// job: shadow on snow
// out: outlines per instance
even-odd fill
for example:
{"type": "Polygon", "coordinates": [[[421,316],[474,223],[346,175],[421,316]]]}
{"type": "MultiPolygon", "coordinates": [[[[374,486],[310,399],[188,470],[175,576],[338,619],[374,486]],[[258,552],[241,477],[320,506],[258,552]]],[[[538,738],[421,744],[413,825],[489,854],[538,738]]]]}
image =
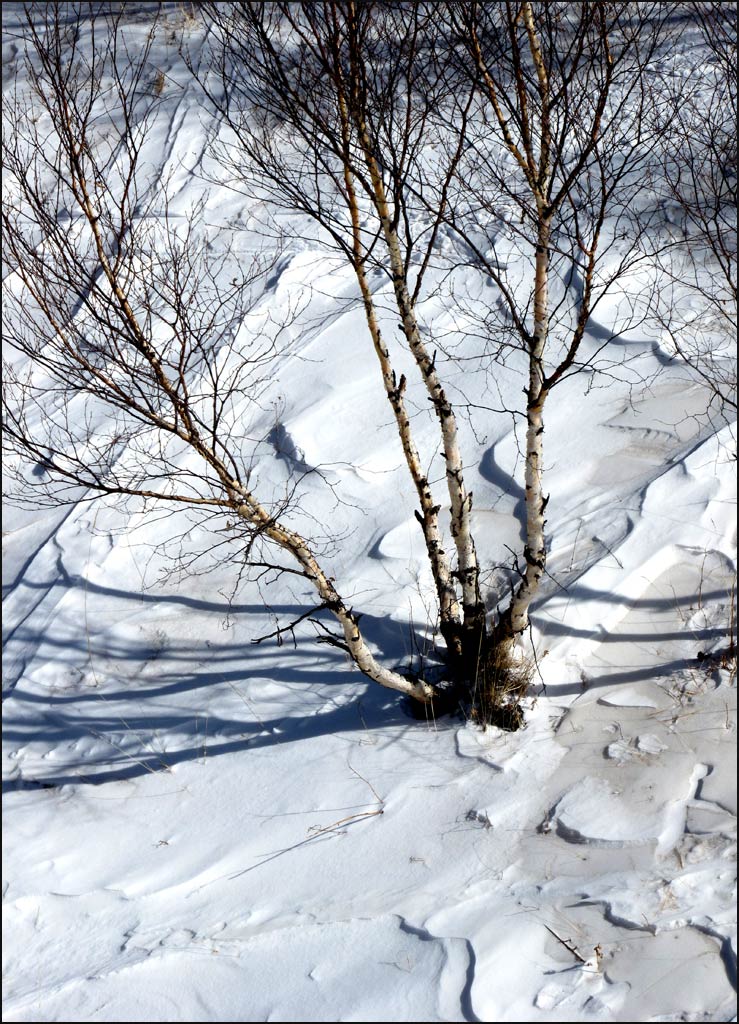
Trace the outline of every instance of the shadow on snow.
{"type": "MultiPolygon", "coordinates": [[[[21,681],[7,696],[4,737],[12,745],[41,744],[61,759],[66,752],[70,762],[63,766],[45,765],[35,778],[23,777],[20,759],[18,774],[4,781],[2,792],[121,781],[172,769],[182,763],[334,734],[370,733],[389,727],[417,728],[405,711],[404,698],[360,678],[337,649],[304,645],[298,651],[289,643],[269,648],[247,644],[167,643],[164,648],[108,636],[96,638],[81,632],[77,638],[44,637],[41,642],[82,677],[81,666],[98,663],[101,675],[115,684],[39,694],[21,681]],[[279,686],[279,717],[268,713],[269,696],[260,697],[260,684],[279,686]],[[98,748],[88,762],[73,750],[76,745],[92,741],[107,747],[103,755],[98,748]],[[202,692],[202,698],[193,704],[187,696],[202,692]],[[219,705],[218,714],[208,709],[219,705]]],[[[118,590],[68,575],[51,586],[86,589],[88,593],[140,604],[173,605],[227,616],[264,615],[263,605],[221,603],[179,595],[141,594],[118,590]]],[[[623,642],[649,645],[650,654],[662,642],[692,640],[703,645],[726,634],[720,627],[663,633],[608,632],[565,626],[549,620],[541,623],[545,636],[572,635],[602,643],[623,642]]],[[[609,671],[588,680],[588,688],[667,677],[696,664],[682,657],[654,665],[652,658],[625,671],[609,671]]],[[[397,664],[402,660],[399,625],[388,618],[363,617],[363,626],[384,660],[397,664]]],[[[628,608],[649,611],[685,606],[695,599],[688,595],[670,598],[649,597],[629,602],[628,608]]],[[[568,590],[572,598],[613,604],[613,596],[575,585],[568,590]]],[[[277,614],[294,620],[307,609],[297,604],[270,609],[277,614]]],[[[23,622],[12,633],[21,645],[39,639],[23,622]]],[[[553,687],[558,696],[582,691],[580,682],[553,687]]],[[[425,639],[411,630],[405,637],[423,650],[425,639]]],[[[703,602],[726,597],[724,590],[702,594],[703,602]]],[[[48,588],[49,584],[23,584],[29,587],[48,588]]]]}

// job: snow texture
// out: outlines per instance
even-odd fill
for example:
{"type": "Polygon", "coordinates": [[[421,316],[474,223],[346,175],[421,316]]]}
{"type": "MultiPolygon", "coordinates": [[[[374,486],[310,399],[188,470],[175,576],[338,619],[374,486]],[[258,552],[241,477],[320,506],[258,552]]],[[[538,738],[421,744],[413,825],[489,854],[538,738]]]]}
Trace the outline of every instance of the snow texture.
{"type": "MultiPolygon", "coordinates": [[[[727,671],[697,655],[725,644],[735,567],[733,428],[705,419],[707,393],[685,368],[669,364],[650,339],[631,338],[627,358],[653,386],[637,392],[615,378],[594,396],[577,377],[563,384],[546,417],[551,575],[534,610],[532,636],[540,672],[526,704],[526,729],[511,734],[454,719],[415,722],[395,694],[368,683],[332,647],[314,645],[307,626],[297,646],[249,642],[309,608],[311,592],[288,577],[263,594],[245,579],[233,596],[233,564],[179,578],[160,542],[186,525],[128,515],[113,502],[24,511],[6,507],[3,530],[4,740],[4,1021],[718,1021],[736,1019],[735,824],[736,688],[727,671]]],[[[351,541],[328,552],[344,592],[355,595],[368,637],[385,662],[406,665],[413,649],[430,647],[425,596],[431,585],[397,441],[370,356],[362,311],[345,268],[310,243],[281,265],[262,302],[282,306],[311,279],[315,290],[293,331],[302,343],[282,355],[264,412],[255,478],[275,486],[301,475],[306,514],[351,541]]],[[[465,428],[480,554],[492,577],[508,546],[519,546],[520,465],[513,421],[493,417],[475,433],[465,428]]],[[[158,57],[169,82],[149,147],[173,173],[171,217],[206,188],[197,171],[207,159],[201,113],[176,52],[162,37],[158,57]]],[[[226,189],[208,193],[205,215],[249,237],[249,203],[226,189]]],[[[13,87],[17,54],[9,4],[3,82],[13,87]]],[[[520,396],[520,377],[507,368],[500,385],[520,396]]],[[[210,536],[196,527],[188,543],[207,552],[210,536]]],[[[420,441],[433,440],[433,425],[418,414],[420,441]]],[[[473,401],[485,392],[471,374],[467,392],[473,401]]]]}

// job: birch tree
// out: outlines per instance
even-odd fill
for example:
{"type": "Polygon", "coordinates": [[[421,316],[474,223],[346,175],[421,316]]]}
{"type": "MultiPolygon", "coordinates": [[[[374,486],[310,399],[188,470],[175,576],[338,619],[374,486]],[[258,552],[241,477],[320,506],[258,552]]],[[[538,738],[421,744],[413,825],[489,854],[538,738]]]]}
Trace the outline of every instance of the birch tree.
{"type": "Polygon", "coordinates": [[[735,6],[720,2],[696,2],[687,5],[687,27],[692,43],[680,82],[667,92],[662,111],[661,157],[663,162],[661,196],[666,215],[665,256],[660,262],[660,302],[655,311],[660,326],[675,354],[693,370],[711,391],[714,410],[729,417],[736,414],[737,259],[737,14],[735,6]]]}
{"type": "MultiPolygon", "coordinates": [[[[320,242],[341,254],[353,271],[372,352],[413,489],[447,652],[446,687],[484,719],[521,724],[518,702],[527,682],[513,654],[546,574],[545,410],[552,394],[570,376],[613,365],[608,338],[592,336],[590,322],[604,296],[617,289],[626,304],[612,335],[633,326],[650,306],[628,295],[642,265],[655,261],[654,147],[659,136],[664,56],[673,42],[668,6],[657,3],[382,3],[369,0],[326,0],[304,3],[201,3],[208,44],[185,55],[210,107],[218,180],[258,203],[310,218],[320,242]],[[525,539],[509,604],[487,620],[458,413],[445,374],[451,364],[424,322],[423,299],[461,261],[495,284],[498,301],[478,322],[492,371],[509,357],[525,361],[525,539]],[[497,230],[514,240],[528,270],[516,278],[497,257],[497,230]],[[421,393],[438,442],[425,451],[414,426],[413,401],[421,393]],[[391,303],[394,327],[389,331],[384,301],[391,303]]],[[[157,23],[131,46],[124,27],[125,4],[106,13],[62,3],[28,7],[30,99],[17,95],[5,110],[8,187],[2,221],[9,271],[3,315],[8,343],[27,360],[31,371],[8,369],[4,394],[5,439],[11,455],[39,467],[45,482],[199,511],[239,526],[245,565],[299,575],[315,589],[318,604],[339,626],[334,641],[370,679],[426,703],[436,696],[434,683],[378,664],[361,632],[359,619],[310,540],[288,524],[291,502],[258,492],[250,473],[248,413],[267,383],[278,341],[245,344],[237,326],[260,295],[269,258],[244,262],[221,241],[211,250],[196,215],[182,224],[169,217],[165,181],[141,156],[158,101],[148,60],[157,23]],[[104,414],[111,417],[104,432],[94,428],[104,414]]]]}
{"type": "Polygon", "coordinates": [[[394,415],[404,459],[418,498],[418,517],[436,587],[442,633],[453,665],[464,673],[474,672],[486,629],[479,565],[471,525],[472,496],[466,485],[456,412],[449,398],[435,354],[426,343],[419,324],[418,307],[440,228],[446,216],[447,196],[465,145],[465,120],[475,92],[470,84],[459,104],[461,115],[444,162],[431,170],[427,164],[429,143],[450,129],[433,115],[454,84],[446,79],[437,48],[446,41],[438,26],[435,4],[393,5],[346,1],[305,4],[248,2],[204,5],[215,44],[197,74],[213,106],[231,129],[237,145],[215,144],[220,165],[230,167],[233,187],[313,218],[354,269],[384,389],[394,415]],[[444,547],[439,519],[443,504],[423,468],[432,459],[416,445],[405,401],[407,378],[395,370],[391,344],[382,334],[377,307],[367,276],[374,267],[390,280],[404,343],[411,354],[437,420],[454,550],[454,565],[444,547]]]}
{"type": "MultiPolygon", "coordinates": [[[[494,627],[496,646],[513,644],[528,626],[530,608],[546,574],[545,408],[557,386],[571,375],[613,365],[609,341],[645,316],[628,290],[644,290],[635,272],[655,259],[654,243],[659,214],[654,205],[654,147],[661,131],[656,116],[660,98],[661,65],[673,34],[668,25],[669,13],[662,4],[530,3],[487,4],[472,2],[445,4],[461,73],[475,82],[479,104],[468,128],[469,145],[459,170],[459,185],[448,205],[450,223],[473,255],[475,264],[498,285],[501,311],[491,310],[483,325],[496,360],[515,350],[526,357],[525,546],[511,600],[494,627]],[[505,261],[498,261],[494,235],[481,241],[471,226],[469,211],[485,211],[530,259],[531,283],[526,291],[506,274],[505,261]],[[589,322],[605,295],[616,289],[626,301],[610,336],[584,348],[589,322]]],[[[650,305],[651,295],[641,296],[650,305]]]]}
{"type": "Polygon", "coordinates": [[[332,614],[340,628],[339,643],[359,669],[373,681],[426,703],[433,689],[378,663],[361,633],[358,616],[341,596],[310,541],[285,524],[286,506],[260,497],[250,484],[248,416],[263,388],[276,353],[273,341],[246,344],[237,329],[261,291],[267,266],[257,258],[240,267],[239,255],[209,244],[192,217],[183,228],[169,214],[158,167],[144,160],[142,148],[159,103],[148,60],[157,25],[131,38],[122,7],[108,14],[61,4],[28,5],[26,70],[31,94],[10,94],[4,107],[5,194],[3,208],[3,243],[8,272],[4,282],[3,337],[13,355],[6,366],[3,389],[4,452],[31,501],[95,494],[137,499],[158,507],[187,507],[210,517],[212,526],[240,523],[241,560],[305,578],[316,591],[320,609],[332,614]],[[273,553],[288,555],[288,565],[273,553]]]}

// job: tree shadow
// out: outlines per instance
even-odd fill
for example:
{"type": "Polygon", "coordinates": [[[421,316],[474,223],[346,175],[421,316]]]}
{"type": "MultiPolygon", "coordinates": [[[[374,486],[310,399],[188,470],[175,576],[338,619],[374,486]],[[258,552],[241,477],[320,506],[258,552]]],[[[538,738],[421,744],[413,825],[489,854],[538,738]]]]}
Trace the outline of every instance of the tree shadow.
{"type": "Polygon", "coordinates": [[[519,537],[522,543],[525,539],[525,533],[524,526],[526,519],[525,491],[511,475],[501,467],[496,458],[495,450],[498,445],[494,444],[485,451],[479,464],[478,470],[483,479],[499,491],[500,498],[495,501],[506,498],[508,502],[513,501],[513,506],[510,514],[519,523],[519,537]]]}
{"type": "MultiPolygon", "coordinates": [[[[604,672],[590,674],[586,683],[558,684],[552,686],[552,692],[564,696],[580,693],[585,689],[610,687],[621,684],[649,681],[660,683],[674,676],[701,668],[700,652],[713,648],[717,640],[728,639],[728,626],[707,625],[699,628],[686,623],[682,628],[638,631],[621,629],[618,622],[610,632],[601,626],[590,629],[560,622],[550,617],[537,619],[536,610],[542,611],[547,604],[546,597],[535,604],[532,610],[532,619],[543,638],[574,637],[596,642],[604,647],[602,661],[607,662],[608,646],[616,643],[633,644],[636,649],[653,656],[655,650],[667,643],[689,643],[695,646],[695,656],[679,656],[655,662],[652,657],[642,665],[632,665],[621,670],[604,664],[604,672]]],[[[697,594],[674,594],[668,597],[651,596],[627,600],[581,584],[573,584],[567,588],[568,597],[574,602],[598,602],[604,604],[604,611],[610,606],[623,606],[625,610],[621,622],[636,610],[646,617],[650,614],[672,610],[678,617],[686,609],[694,609],[698,600],[697,594]]],[[[704,606],[727,599],[727,589],[702,590],[700,600],[704,606]]]]}
{"type": "MultiPolygon", "coordinates": [[[[554,618],[549,617],[536,623],[544,636],[568,636],[598,641],[602,643],[625,642],[654,642],[681,641],[691,638],[697,642],[705,644],[726,634],[726,629],[719,627],[696,628],[686,624],[684,628],[656,633],[652,631],[639,632],[607,631],[601,626],[589,629],[559,622],[554,618]]],[[[698,594],[672,595],[668,597],[656,597],[627,599],[580,584],[574,584],[566,588],[567,598],[573,602],[598,602],[606,606],[624,606],[624,620],[632,611],[655,612],[671,610],[678,614],[685,609],[690,609],[697,604],[698,594]]],[[[700,599],[704,606],[727,598],[727,590],[719,589],[701,591],[700,599]]],[[[534,603],[531,617],[536,621],[536,612],[544,609],[551,594],[534,603]]]]}
{"type": "MultiPolygon", "coordinates": [[[[183,763],[329,735],[366,734],[391,726],[418,729],[403,696],[364,680],[337,648],[310,642],[255,645],[251,643],[171,642],[161,648],[119,636],[81,634],[72,638],[44,635],[42,643],[79,677],[79,682],[42,693],[21,679],[5,706],[4,737],[15,748],[34,747],[34,778],[23,774],[24,757],[16,757],[16,775],[3,781],[3,792],[74,785],[100,785],[173,770],[183,763]],[[98,665],[106,684],[94,687],[81,683],[88,665],[98,665]],[[278,687],[278,698],[260,696],[278,687]],[[42,755],[52,752],[57,765],[42,755]]],[[[138,594],[68,576],[56,585],[86,588],[87,593],[142,604],[168,604],[228,616],[265,615],[264,605],[228,604],[180,595],[138,594]]],[[[405,670],[399,625],[390,619],[364,615],[363,630],[384,661],[405,670]]],[[[291,622],[307,610],[301,604],[272,606],[270,611],[291,622]]],[[[27,623],[20,623],[13,635],[22,646],[39,638],[27,623]]],[[[424,638],[414,630],[410,640],[423,650],[424,638]]]]}
{"type": "MultiPolygon", "coordinates": [[[[373,744],[381,730],[416,730],[420,724],[410,716],[406,699],[363,679],[338,649],[301,639],[300,647],[201,641],[168,642],[161,649],[151,642],[79,631],[79,635],[67,638],[44,635],[43,644],[82,679],[89,664],[103,666],[99,674],[111,682],[97,688],[78,683],[42,692],[23,679],[6,704],[4,731],[6,742],[19,748],[39,745],[64,765],[34,752],[35,777],[23,774],[24,757],[16,757],[16,774],[3,782],[3,792],[127,781],[149,774],[174,771],[179,764],[331,735],[366,736],[373,744]],[[277,686],[277,696],[261,696],[277,686]]],[[[133,593],[68,575],[53,584],[136,605],[169,605],[231,617],[266,615],[262,604],[217,602],[180,594],[133,593]]],[[[662,643],[690,639],[706,647],[727,633],[720,628],[620,632],[569,626],[549,619],[539,622],[543,637],[574,636],[608,645],[617,642],[648,645],[651,652],[662,643]]],[[[386,663],[398,665],[404,659],[403,643],[422,651],[427,639],[411,625],[400,625],[387,617],[363,616],[363,628],[386,663]]],[[[587,680],[588,689],[649,680],[658,682],[697,665],[696,660],[680,657],[603,673],[587,680]]],[[[638,598],[627,603],[627,612],[679,610],[695,602],[695,595],[638,598]]],[[[573,601],[602,602],[605,606],[625,603],[611,594],[576,584],[567,589],[573,601]]],[[[292,621],[307,610],[297,603],[271,607],[273,613],[292,621]]],[[[19,624],[13,634],[22,647],[39,639],[27,622],[19,624]]],[[[584,687],[579,681],[551,687],[558,696],[580,693],[584,687]]],[[[703,603],[726,598],[726,590],[703,591],[703,603]]],[[[49,587],[45,583],[24,583],[31,588],[49,587]]]]}

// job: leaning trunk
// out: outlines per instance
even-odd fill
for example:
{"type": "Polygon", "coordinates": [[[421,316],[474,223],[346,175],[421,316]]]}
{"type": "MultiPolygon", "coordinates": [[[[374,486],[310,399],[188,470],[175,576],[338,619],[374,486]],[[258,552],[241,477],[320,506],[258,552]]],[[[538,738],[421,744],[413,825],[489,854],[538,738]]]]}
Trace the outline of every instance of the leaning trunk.
{"type": "Polygon", "coordinates": [[[448,558],[443,545],[439,524],[439,505],[435,503],[430,484],[423,470],[420,455],[414,440],[404,397],[406,382],[404,374],[398,379],[391,363],[389,352],[381,333],[373,297],[367,278],[365,259],[361,238],[360,217],[350,154],[350,130],[348,109],[343,90],[339,89],[338,100],[344,148],[343,170],[347,201],[352,225],[353,253],[353,265],[362,296],[367,323],[379,363],[385,392],[393,412],[407,467],[414,484],[421,509],[415,513],[422,530],[439,603],[440,629],[452,659],[459,657],[460,613],[457,593],[448,558]]]}
{"type": "Polygon", "coordinates": [[[433,689],[421,680],[413,681],[390,669],[385,668],[376,661],[359,629],[358,618],[340,597],[333,583],[320,567],[305,541],[299,534],[277,524],[244,488],[238,488],[242,493],[242,502],[236,505],[236,512],[251,526],[260,530],[271,540],[297,560],[307,577],[314,586],[325,608],[332,613],[340,625],[344,639],[342,646],[363,674],[384,687],[395,690],[427,704],[433,697],[433,689]]]}

